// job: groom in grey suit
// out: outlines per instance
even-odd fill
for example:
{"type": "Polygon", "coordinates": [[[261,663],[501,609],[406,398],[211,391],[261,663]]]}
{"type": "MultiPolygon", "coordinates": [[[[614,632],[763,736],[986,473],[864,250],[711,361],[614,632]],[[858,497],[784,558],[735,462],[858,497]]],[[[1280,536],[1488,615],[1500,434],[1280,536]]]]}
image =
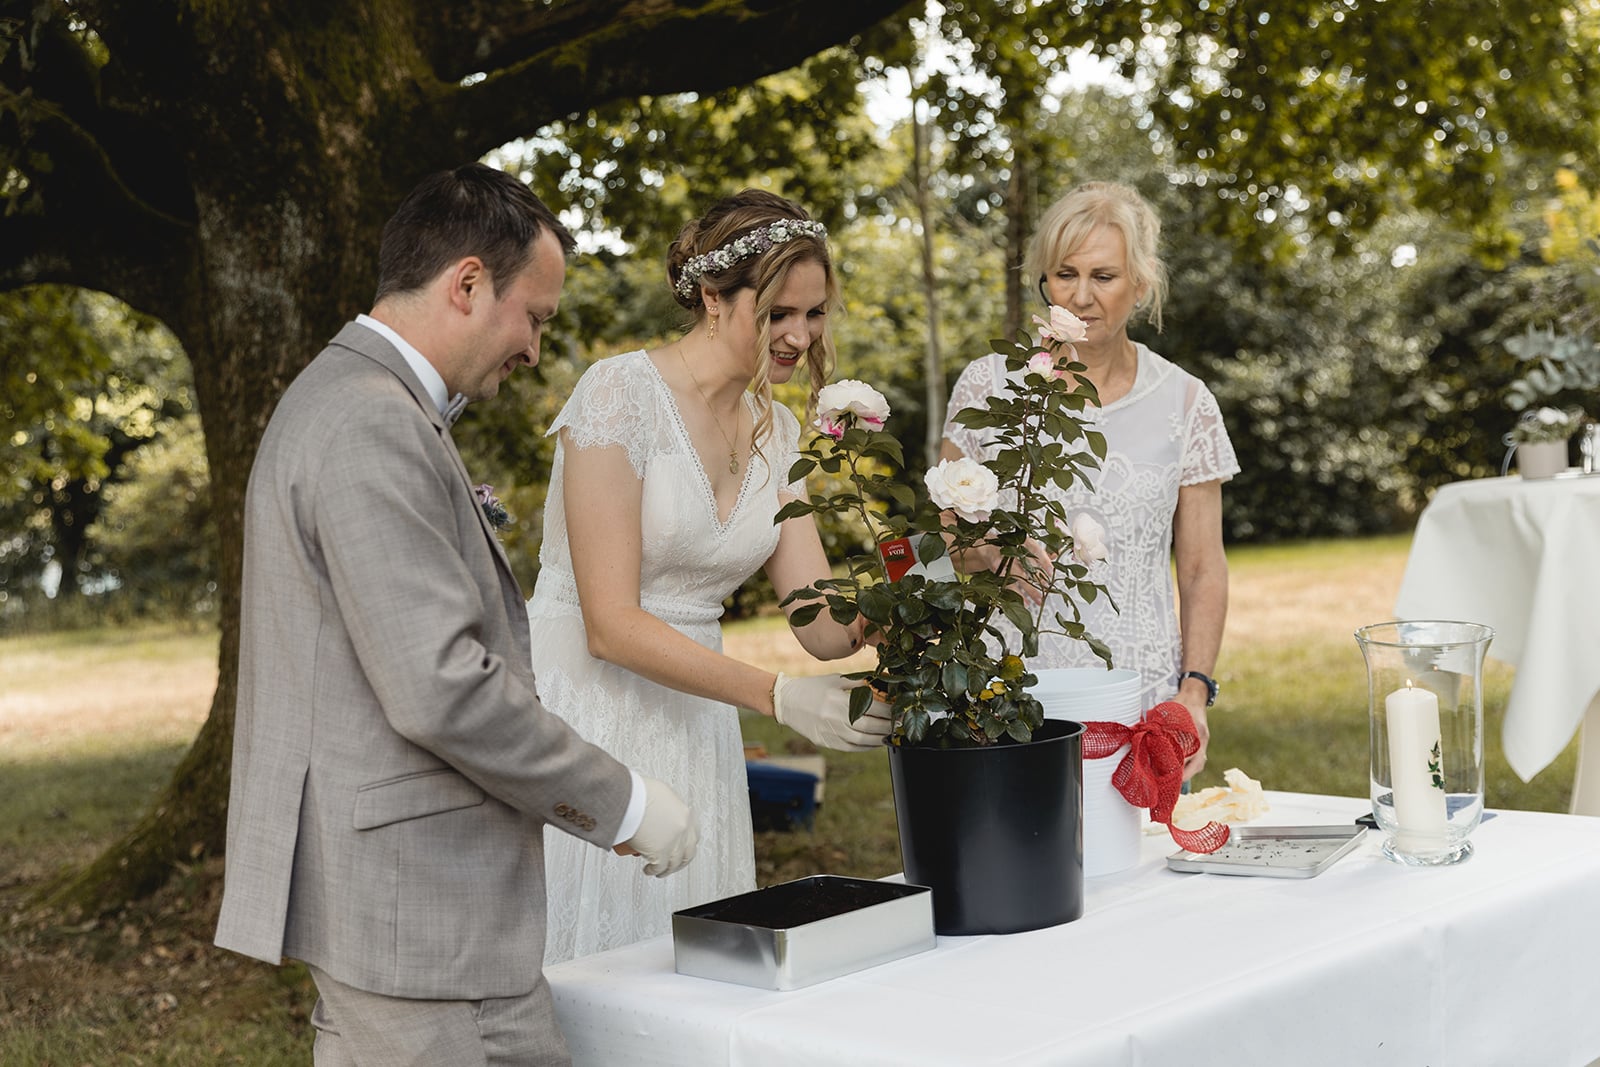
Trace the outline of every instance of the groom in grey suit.
{"type": "Polygon", "coordinates": [[[224,890],[216,944],[275,964],[288,957],[306,962],[317,984],[315,1061],[319,1067],[560,1064],[568,1059],[541,967],[545,918],[542,827],[551,824],[599,846],[642,855],[648,873],[665,876],[690,861],[697,841],[693,815],[667,785],[635,774],[541,707],[532,675],[524,599],[451,439],[450,426],[464,401],[490,398],[516,366],[537,362],[541,331],[556,309],[573,238],[529,189],[510,175],[473,163],[429,178],[410,194],[383,231],[375,307],[345,327],[287,389],[264,435],[247,491],[239,683],[224,890]]]}

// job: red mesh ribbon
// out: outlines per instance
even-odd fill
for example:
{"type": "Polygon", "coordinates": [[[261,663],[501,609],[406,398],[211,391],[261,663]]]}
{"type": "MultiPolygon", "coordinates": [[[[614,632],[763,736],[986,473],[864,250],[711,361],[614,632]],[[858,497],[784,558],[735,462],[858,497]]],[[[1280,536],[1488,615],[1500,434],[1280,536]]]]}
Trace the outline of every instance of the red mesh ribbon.
{"type": "Polygon", "coordinates": [[[1171,824],[1173,809],[1180,793],[1185,760],[1199,751],[1199,737],[1186,706],[1169,700],[1145,712],[1140,723],[1131,727],[1116,722],[1087,722],[1082,754],[1086,760],[1110,757],[1126,744],[1131,749],[1113,773],[1112,784],[1131,805],[1150,809],[1152,820],[1167,826],[1174,841],[1186,850],[1199,853],[1213,853],[1229,840],[1230,827],[1214,821],[1197,830],[1186,830],[1171,824]]]}

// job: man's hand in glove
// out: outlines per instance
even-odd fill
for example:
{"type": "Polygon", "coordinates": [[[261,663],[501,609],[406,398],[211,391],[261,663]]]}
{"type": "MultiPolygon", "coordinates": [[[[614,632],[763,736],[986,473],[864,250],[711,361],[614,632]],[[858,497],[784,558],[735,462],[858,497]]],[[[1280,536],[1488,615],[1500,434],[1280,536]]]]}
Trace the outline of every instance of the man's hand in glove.
{"type": "Polygon", "coordinates": [[[692,859],[697,849],[698,837],[697,824],[693,813],[671,788],[659,780],[641,776],[645,786],[645,810],[635,835],[618,847],[618,851],[630,849],[645,859],[644,873],[658,877],[664,877],[680,869],[692,859]]]}

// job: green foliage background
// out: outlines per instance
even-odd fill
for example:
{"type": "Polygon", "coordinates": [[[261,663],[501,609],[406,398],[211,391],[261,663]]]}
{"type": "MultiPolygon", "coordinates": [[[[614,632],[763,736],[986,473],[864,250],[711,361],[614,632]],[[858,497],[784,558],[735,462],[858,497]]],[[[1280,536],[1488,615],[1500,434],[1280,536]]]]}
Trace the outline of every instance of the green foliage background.
{"type": "MultiPolygon", "coordinates": [[[[596,359],[670,339],[686,322],[665,287],[664,251],[682,223],[726,192],[757,184],[796,198],[828,224],[847,309],[833,325],[840,354],[834,377],[864,378],[889,397],[910,480],[919,479],[929,417],[923,356],[936,330],[947,382],[1037,300],[1014,268],[1019,224],[1083,179],[1133,183],[1161,212],[1172,284],[1164,332],[1135,335],[1198,376],[1216,393],[1243,469],[1224,491],[1226,534],[1231,543],[1386,532],[1407,527],[1437,484],[1496,473],[1504,455],[1508,387],[1527,369],[1509,351],[1535,327],[1587,353],[1600,302],[1600,224],[1593,148],[1576,131],[1596,129],[1595,88],[1544,35],[1513,32],[1480,49],[1469,12],[1459,12],[1465,51],[1448,62],[1388,42],[1423,40],[1422,28],[1372,5],[1284,24],[1238,17],[1248,5],[1216,5],[1215,16],[1151,5],[1144,27],[1194,18],[1223,50],[1207,62],[1184,36],[1131,38],[1108,6],[952,2],[905,33],[877,33],[747,87],[702,96],[649,97],[591,109],[499,150],[492,159],[524,174],[553,205],[580,220],[586,253],[573,262],[560,314],[538,371],[514,376],[495,402],[472,407],[455,432],[476,478],[493,484],[517,522],[502,536],[526,587],[534,582],[552,440],[544,435],[581,371],[596,359]],[[1116,30],[1099,48],[1136,78],[1126,86],[1060,86],[1069,44],[1116,30]],[[919,266],[923,237],[909,167],[914,121],[926,126],[935,320],[919,266]],[[928,42],[937,37],[991,79],[985,88],[928,62],[928,42]],[[1352,93],[1369,103],[1372,129],[1331,128],[1324,119],[1352,93]],[[909,83],[915,112],[885,121],[866,106],[909,83]],[[1561,95],[1589,107],[1555,122],[1545,111],[1561,95]],[[1522,97],[1516,104],[1494,94],[1509,71],[1522,97]],[[1357,65],[1355,49],[1381,43],[1357,65]]],[[[101,294],[38,286],[0,296],[0,628],[85,614],[208,614],[217,608],[205,451],[185,360],[169,334],[101,294]],[[40,581],[51,560],[69,569],[53,602],[40,581]]],[[[1597,40],[1594,2],[1523,2],[1518,11],[1574,19],[1569,41],[1597,40]]],[[[861,546],[863,530],[830,521],[822,531],[832,559],[861,546]]],[[[729,603],[736,616],[771,601],[760,577],[729,603]]],[[[1567,388],[1558,399],[1600,412],[1593,390],[1567,388]]],[[[780,397],[800,411],[805,388],[792,385],[780,397]]]]}

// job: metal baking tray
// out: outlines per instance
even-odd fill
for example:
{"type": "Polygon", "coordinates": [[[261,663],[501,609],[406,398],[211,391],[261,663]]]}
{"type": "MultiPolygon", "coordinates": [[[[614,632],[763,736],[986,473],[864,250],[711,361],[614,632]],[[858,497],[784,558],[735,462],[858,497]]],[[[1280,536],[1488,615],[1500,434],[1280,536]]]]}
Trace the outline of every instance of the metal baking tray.
{"type": "Polygon", "coordinates": [[[1187,872],[1295,878],[1309,878],[1321,873],[1358,844],[1365,832],[1364,826],[1340,825],[1233,827],[1229,842],[1212,854],[1181,851],[1168,857],[1167,864],[1173,870],[1187,872]]]}
{"type": "Polygon", "coordinates": [[[672,917],[676,972],[682,974],[775,990],[796,989],[934,948],[932,893],[927,887],[819,874],[678,911],[672,917]]]}

